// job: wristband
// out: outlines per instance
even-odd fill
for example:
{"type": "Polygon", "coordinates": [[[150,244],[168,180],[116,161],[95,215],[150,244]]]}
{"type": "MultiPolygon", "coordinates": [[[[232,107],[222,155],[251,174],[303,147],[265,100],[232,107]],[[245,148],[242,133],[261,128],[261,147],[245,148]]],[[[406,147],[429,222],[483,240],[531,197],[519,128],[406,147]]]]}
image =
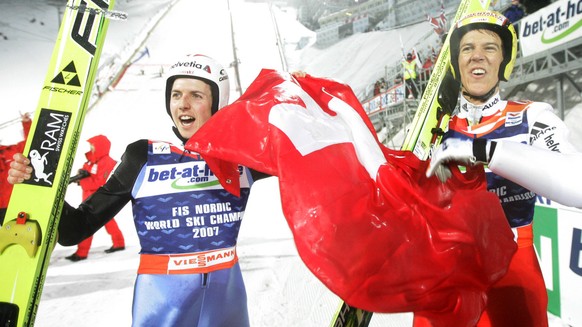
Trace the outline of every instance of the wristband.
{"type": "Polygon", "coordinates": [[[487,155],[487,149],[486,149],[488,141],[487,139],[474,139],[473,142],[472,151],[473,149],[473,155],[478,162],[488,163],[489,161],[487,155]]]}
{"type": "Polygon", "coordinates": [[[488,153],[488,163],[490,162],[493,156],[497,143],[496,141],[490,141],[489,143],[490,145],[488,153]]]}

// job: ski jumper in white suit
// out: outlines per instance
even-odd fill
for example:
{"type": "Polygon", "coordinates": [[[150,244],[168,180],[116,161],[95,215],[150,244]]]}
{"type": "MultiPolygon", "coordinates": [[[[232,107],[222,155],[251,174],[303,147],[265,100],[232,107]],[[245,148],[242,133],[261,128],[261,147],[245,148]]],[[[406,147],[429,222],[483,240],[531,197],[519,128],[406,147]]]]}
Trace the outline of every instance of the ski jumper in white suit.
{"type": "MultiPolygon", "coordinates": [[[[427,175],[435,175],[443,181],[450,175],[449,164],[473,165],[480,164],[486,165],[488,189],[498,195],[506,216],[509,228],[514,232],[518,249],[509,265],[507,274],[490,288],[487,294],[487,306],[476,326],[511,327],[515,326],[548,327],[547,308],[548,298],[542,274],[533,245],[533,233],[532,228],[535,203],[538,195],[568,206],[582,208],[582,188],[580,188],[582,155],[571,143],[566,125],[553,112],[553,108],[547,103],[523,101],[506,101],[499,98],[499,81],[508,81],[515,65],[518,49],[518,35],[510,21],[498,12],[485,10],[466,14],[456,22],[449,36],[449,50],[450,68],[446,76],[455,81],[441,91],[444,98],[451,99],[461,93],[460,111],[453,116],[449,123],[449,131],[444,135],[443,142],[432,155],[427,175]]],[[[415,315],[415,327],[428,326],[421,323],[424,317],[415,315]]]]}
{"type": "Polygon", "coordinates": [[[488,294],[488,306],[477,326],[547,326],[547,295],[541,270],[534,251],[532,229],[534,209],[537,194],[524,187],[530,185],[535,189],[544,189],[544,195],[569,206],[581,206],[582,195],[573,183],[568,181],[573,168],[582,162],[581,156],[568,139],[569,132],[564,122],[557,117],[549,104],[540,102],[525,102],[503,101],[497,93],[484,104],[477,106],[461,97],[460,112],[450,120],[449,130],[443,138],[470,139],[484,139],[496,141],[495,149],[487,173],[488,190],[498,195],[508,221],[514,232],[519,249],[511,261],[507,275],[492,287],[488,294]],[[572,156],[556,160],[554,156],[555,152],[572,156]],[[498,175],[500,174],[511,177],[516,183],[498,175]],[[536,165],[547,170],[542,175],[536,165]],[[540,149],[532,154],[531,147],[540,149]]]}

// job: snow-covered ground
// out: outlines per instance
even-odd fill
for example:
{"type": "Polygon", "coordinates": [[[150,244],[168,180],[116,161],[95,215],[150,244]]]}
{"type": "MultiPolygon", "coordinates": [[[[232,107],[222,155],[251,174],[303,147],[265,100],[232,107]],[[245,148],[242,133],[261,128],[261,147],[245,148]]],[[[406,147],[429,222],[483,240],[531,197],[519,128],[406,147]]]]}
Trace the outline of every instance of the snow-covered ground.
{"type": "MultiPolygon", "coordinates": [[[[129,13],[128,21],[111,21],[101,63],[119,60],[123,53],[147,46],[150,55],[143,58],[130,68],[115,88],[98,101],[87,116],[74,169],[82,165],[86,139],[97,134],[104,134],[112,140],[111,156],[119,159],[127,144],[140,138],[172,140],[171,123],[163,107],[163,80],[157,73],[177,55],[184,53],[203,53],[212,56],[227,66],[233,61],[230,19],[227,0],[152,0],[148,1],[118,0],[116,9],[129,13]]],[[[254,185],[240,235],[239,254],[247,289],[252,326],[327,326],[339,300],[316,280],[299,260],[279,205],[276,178],[269,178],[254,185]]],[[[65,259],[75,248],[56,247],[51,261],[37,318],[37,326],[128,326],[131,322],[131,299],[139,248],[129,207],[126,207],[116,218],[126,238],[127,247],[125,251],[107,255],[102,252],[111,245],[105,230],[97,232],[89,260],[73,263],[65,259]]],[[[15,0],[1,0],[0,7],[0,72],[2,83],[0,90],[1,123],[19,116],[20,112],[33,112],[58,29],[59,9],[48,4],[55,1],[15,0]]],[[[301,37],[314,38],[313,34],[295,21],[293,12],[274,8],[290,70],[304,70],[314,75],[338,78],[351,84],[356,92],[361,92],[376,79],[383,76],[386,65],[398,61],[401,55],[399,39],[405,40],[405,48],[411,47],[431,28],[426,22],[398,31],[379,31],[353,36],[327,49],[308,47],[300,52],[294,50],[301,37]]],[[[282,69],[280,57],[268,4],[230,0],[242,88],[246,88],[262,68],[282,69]]],[[[411,314],[375,315],[372,326],[410,326],[411,314]]],[[[9,144],[21,139],[20,125],[0,129],[0,143],[9,144]]],[[[69,189],[66,200],[76,205],[81,197],[79,188],[73,185],[69,189]]],[[[239,96],[233,82],[231,100],[239,96]]],[[[569,114],[579,118],[581,110],[572,110],[569,114]]],[[[552,326],[562,326],[558,320],[552,318],[552,326]]],[[[234,70],[230,68],[231,81],[234,82],[234,70]]]]}

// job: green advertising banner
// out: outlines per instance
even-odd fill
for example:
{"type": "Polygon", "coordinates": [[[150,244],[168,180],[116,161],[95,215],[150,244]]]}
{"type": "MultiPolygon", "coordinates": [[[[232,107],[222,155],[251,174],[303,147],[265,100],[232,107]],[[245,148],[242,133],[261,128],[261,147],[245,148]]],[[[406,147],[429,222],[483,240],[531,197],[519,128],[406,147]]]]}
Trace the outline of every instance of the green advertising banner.
{"type": "Polygon", "coordinates": [[[582,294],[582,210],[563,206],[541,198],[536,207],[534,222],[534,242],[548,293],[548,311],[561,318],[563,322],[571,326],[582,326],[582,294]]]}

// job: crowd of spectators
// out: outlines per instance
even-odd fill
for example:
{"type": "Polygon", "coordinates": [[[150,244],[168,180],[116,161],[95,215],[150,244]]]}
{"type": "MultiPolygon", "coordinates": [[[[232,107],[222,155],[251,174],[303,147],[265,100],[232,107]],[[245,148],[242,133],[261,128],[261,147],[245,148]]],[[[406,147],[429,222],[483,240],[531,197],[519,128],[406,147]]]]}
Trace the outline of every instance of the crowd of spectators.
{"type": "MultiPolygon", "coordinates": [[[[440,47],[429,46],[425,51],[420,51],[412,55],[413,58],[403,59],[403,63],[413,60],[419,62],[416,66],[415,78],[411,81],[414,85],[410,87],[416,87],[415,97],[421,94],[424,87],[428,81],[433,68],[438,56],[438,52],[440,51],[440,47]]],[[[372,97],[385,93],[393,87],[401,84],[405,81],[403,77],[408,75],[404,70],[404,66],[398,66],[403,69],[395,70],[395,75],[382,77],[376,80],[374,84],[372,97]]]]}

